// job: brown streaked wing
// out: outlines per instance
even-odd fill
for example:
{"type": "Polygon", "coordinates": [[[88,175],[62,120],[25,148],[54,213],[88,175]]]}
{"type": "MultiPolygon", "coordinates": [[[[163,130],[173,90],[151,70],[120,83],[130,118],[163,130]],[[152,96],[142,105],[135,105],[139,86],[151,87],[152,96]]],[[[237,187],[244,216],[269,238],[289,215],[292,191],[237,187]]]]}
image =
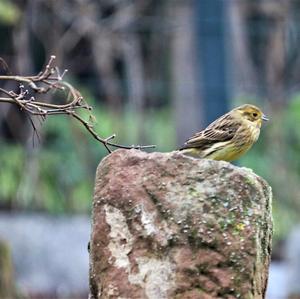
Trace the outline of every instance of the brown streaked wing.
{"type": "Polygon", "coordinates": [[[197,133],[193,136],[187,140],[181,149],[191,148],[196,147],[201,147],[205,148],[217,142],[222,142],[231,140],[235,134],[238,129],[240,125],[230,114],[225,114],[210,124],[207,128],[202,131],[197,133]]]}

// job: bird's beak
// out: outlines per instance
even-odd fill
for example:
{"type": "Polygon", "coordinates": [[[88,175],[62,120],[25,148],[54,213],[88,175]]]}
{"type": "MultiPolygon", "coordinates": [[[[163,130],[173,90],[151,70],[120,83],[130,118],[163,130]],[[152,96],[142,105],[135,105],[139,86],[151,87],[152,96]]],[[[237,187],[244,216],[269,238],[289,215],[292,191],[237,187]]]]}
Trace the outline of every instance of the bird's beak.
{"type": "Polygon", "coordinates": [[[270,119],[265,115],[263,114],[262,116],[262,120],[267,121],[270,119]]]}

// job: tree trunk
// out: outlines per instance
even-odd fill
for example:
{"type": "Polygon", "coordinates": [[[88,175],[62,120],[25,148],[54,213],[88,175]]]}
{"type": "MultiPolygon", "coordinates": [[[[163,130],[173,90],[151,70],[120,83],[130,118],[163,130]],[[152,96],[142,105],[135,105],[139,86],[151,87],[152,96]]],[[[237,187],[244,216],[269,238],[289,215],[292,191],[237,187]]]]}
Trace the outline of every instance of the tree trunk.
{"type": "Polygon", "coordinates": [[[6,243],[0,240],[0,298],[11,299],[16,298],[15,296],[16,294],[14,281],[13,270],[12,260],[11,256],[10,249],[6,243]]]}
{"type": "Polygon", "coordinates": [[[169,13],[172,20],[176,20],[176,25],[174,26],[171,46],[172,62],[172,75],[172,96],[174,108],[174,114],[177,136],[177,144],[182,145],[187,138],[204,126],[202,100],[200,94],[198,70],[198,64],[197,55],[195,47],[195,21],[194,6],[191,1],[177,1],[174,3],[170,3],[169,13]]]}

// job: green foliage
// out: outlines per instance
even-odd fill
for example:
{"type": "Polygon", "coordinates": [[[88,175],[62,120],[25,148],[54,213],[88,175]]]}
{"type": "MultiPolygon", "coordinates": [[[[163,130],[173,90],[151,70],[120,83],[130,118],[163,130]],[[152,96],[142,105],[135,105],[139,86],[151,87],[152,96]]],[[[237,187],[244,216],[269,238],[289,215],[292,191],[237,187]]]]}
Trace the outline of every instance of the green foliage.
{"type": "MultiPolygon", "coordinates": [[[[108,154],[104,146],[94,139],[79,122],[66,116],[50,116],[45,122],[40,133],[43,140],[31,153],[27,153],[24,148],[19,145],[12,145],[2,144],[0,148],[0,204],[26,209],[41,210],[55,213],[78,212],[88,212],[91,207],[94,179],[96,168],[102,158],[108,154]]],[[[101,137],[106,137],[114,133],[118,134],[113,142],[129,145],[142,143],[146,144],[153,143],[158,145],[156,150],[165,151],[174,149],[174,126],[171,120],[171,114],[169,110],[146,111],[142,118],[137,116],[133,111],[126,110],[120,115],[113,112],[104,107],[94,108],[93,114],[98,121],[93,126],[101,137]]],[[[82,112],[83,117],[89,118],[87,112],[82,112]]],[[[96,107],[92,100],[88,100],[92,106],[96,107]]]]}
{"type": "Polygon", "coordinates": [[[7,0],[0,0],[0,23],[1,23],[5,25],[13,25],[20,19],[21,13],[17,6],[11,1],[7,0]]]}
{"type": "MultiPolygon", "coordinates": [[[[95,170],[100,160],[107,155],[106,149],[91,136],[77,121],[65,116],[55,116],[47,119],[42,128],[43,142],[31,153],[26,152],[24,148],[19,145],[0,144],[0,205],[12,206],[25,209],[42,210],[55,213],[78,212],[88,212],[91,207],[95,170]]],[[[271,121],[263,126],[259,140],[247,154],[240,160],[240,165],[251,168],[259,175],[266,179],[272,187],[274,195],[273,208],[273,213],[275,225],[275,239],[283,237],[295,223],[300,221],[300,187],[299,183],[300,173],[300,132],[297,125],[300,121],[300,95],[290,101],[287,107],[279,112],[270,112],[271,121]]],[[[118,135],[113,142],[129,145],[134,144],[157,144],[156,151],[170,151],[175,149],[175,131],[171,111],[167,109],[153,110],[146,110],[142,116],[127,108],[119,114],[104,107],[98,107],[92,112],[96,118],[95,129],[103,138],[115,133],[118,135]]],[[[94,108],[96,105],[91,98],[90,103],[94,108]]],[[[88,113],[83,112],[86,118],[88,113]]]]}
{"type": "Polygon", "coordinates": [[[282,238],[288,233],[295,224],[300,222],[300,187],[299,183],[300,175],[300,161],[299,157],[300,151],[300,133],[298,124],[300,123],[300,94],[290,100],[287,107],[279,111],[273,111],[269,122],[262,128],[261,135],[257,143],[253,147],[241,160],[241,165],[251,168],[259,175],[266,179],[272,187],[274,196],[273,203],[273,215],[275,227],[275,240],[282,238]]]}
{"type": "Polygon", "coordinates": [[[12,146],[0,144],[0,170],[1,168],[0,175],[0,196],[1,200],[8,202],[13,202],[16,194],[22,173],[24,158],[24,153],[23,149],[19,146],[12,146]]]}

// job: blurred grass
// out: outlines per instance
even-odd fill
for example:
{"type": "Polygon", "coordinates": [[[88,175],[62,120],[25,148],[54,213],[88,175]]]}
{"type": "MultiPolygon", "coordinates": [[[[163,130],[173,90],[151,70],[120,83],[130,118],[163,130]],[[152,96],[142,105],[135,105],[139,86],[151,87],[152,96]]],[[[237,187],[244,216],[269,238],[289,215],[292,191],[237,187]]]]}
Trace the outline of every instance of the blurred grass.
{"type": "MultiPolygon", "coordinates": [[[[0,202],[1,206],[30,210],[40,210],[52,213],[85,213],[90,211],[91,207],[95,170],[98,164],[107,153],[106,149],[99,143],[76,121],[66,116],[55,116],[46,120],[41,131],[43,142],[31,153],[26,152],[24,146],[9,144],[0,144],[0,202]],[[28,162],[34,166],[28,167],[28,162]]],[[[274,195],[273,206],[273,214],[275,225],[275,240],[283,238],[296,223],[300,222],[300,131],[298,127],[300,120],[300,94],[291,99],[284,110],[271,112],[270,121],[264,125],[259,140],[253,147],[241,160],[239,165],[251,168],[259,175],[266,179],[272,187],[274,195]]],[[[114,133],[118,134],[114,142],[128,145],[135,144],[157,144],[155,151],[170,151],[176,148],[174,122],[171,109],[147,109],[142,117],[126,107],[122,113],[118,114],[98,105],[94,110],[93,114],[96,118],[95,129],[104,138],[114,133]]],[[[97,106],[92,98],[88,102],[93,106],[97,106]]]]}
{"type": "MultiPolygon", "coordinates": [[[[47,118],[42,127],[40,134],[43,141],[30,153],[26,152],[25,147],[13,144],[0,144],[0,206],[21,209],[46,211],[52,213],[85,213],[90,211],[91,207],[94,179],[96,168],[102,158],[108,154],[104,146],[93,138],[80,123],[66,116],[57,116],[47,118]]],[[[175,148],[175,134],[170,109],[147,110],[142,119],[137,117],[133,111],[127,109],[120,115],[98,105],[92,112],[97,121],[93,126],[101,137],[107,137],[116,132],[117,136],[113,141],[117,143],[129,145],[134,144],[158,144],[155,150],[168,151],[175,148]]],[[[88,102],[94,107],[97,106],[91,98],[88,102]]],[[[86,119],[88,114],[84,112],[86,119]]]]}

